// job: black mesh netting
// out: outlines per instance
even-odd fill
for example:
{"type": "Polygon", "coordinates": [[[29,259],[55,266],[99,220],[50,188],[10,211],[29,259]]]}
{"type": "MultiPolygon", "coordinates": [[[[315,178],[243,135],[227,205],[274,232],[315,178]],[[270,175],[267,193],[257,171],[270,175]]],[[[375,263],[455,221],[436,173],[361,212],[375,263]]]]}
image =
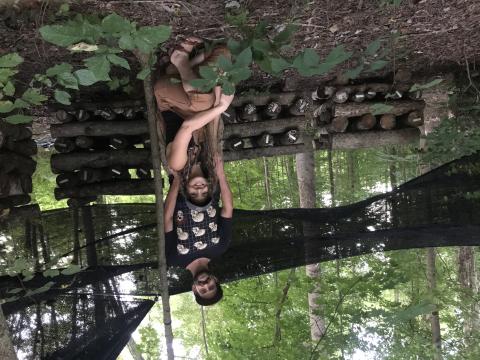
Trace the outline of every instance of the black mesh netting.
{"type": "MultiPolygon", "coordinates": [[[[67,348],[98,349],[99,344],[106,343],[125,344],[125,337],[148,305],[120,300],[121,295],[154,295],[158,294],[157,259],[157,241],[155,231],[155,212],[153,204],[118,204],[87,207],[77,211],[66,209],[44,212],[41,219],[29,220],[37,229],[36,236],[26,230],[25,219],[13,221],[0,227],[0,255],[3,259],[13,250],[20,256],[32,259],[37,271],[33,279],[23,284],[30,289],[38,289],[50,281],[55,282],[50,290],[30,297],[20,297],[3,305],[13,334],[19,333],[26,338],[14,340],[29,344],[29,352],[36,346],[34,354],[51,354],[63,359],[67,348]],[[50,304],[54,304],[56,312],[62,307],[64,312],[56,316],[57,332],[73,333],[67,327],[78,322],[75,339],[43,335],[43,353],[38,348],[39,332],[21,332],[22,326],[35,327],[35,319],[44,319],[50,327],[53,323],[50,304]],[[79,273],[45,278],[40,271],[49,263],[61,268],[72,261],[87,269],[79,273]],[[75,320],[70,309],[73,305],[77,308],[75,320]],[[84,300],[83,304],[72,302],[74,297],[84,300]],[[39,311],[35,304],[40,302],[44,304],[39,311]],[[122,329],[123,335],[115,333],[115,329],[122,329]],[[97,315],[105,321],[96,321],[97,315]],[[37,311],[46,313],[39,317],[37,311]]],[[[226,282],[301,265],[374,252],[435,246],[480,245],[480,218],[476,215],[480,209],[480,155],[472,155],[445,165],[406,183],[389,193],[380,195],[343,207],[320,209],[288,209],[265,211],[236,210],[234,216],[234,233],[231,246],[221,259],[216,259],[214,263],[216,274],[226,282]]],[[[169,270],[169,287],[172,295],[190,290],[192,280],[185,270],[173,268],[169,270]]],[[[5,298],[12,296],[6,292],[21,287],[17,278],[5,275],[0,277],[0,297],[5,298]]],[[[113,352],[97,358],[112,358],[113,352]]],[[[6,261],[0,264],[5,269],[6,261]]]]}

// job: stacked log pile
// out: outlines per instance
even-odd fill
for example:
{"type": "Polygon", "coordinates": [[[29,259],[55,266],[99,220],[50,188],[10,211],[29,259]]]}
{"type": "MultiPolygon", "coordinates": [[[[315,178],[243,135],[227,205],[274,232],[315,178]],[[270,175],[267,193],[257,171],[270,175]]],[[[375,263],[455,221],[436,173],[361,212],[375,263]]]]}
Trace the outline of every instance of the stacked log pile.
{"type": "Polygon", "coordinates": [[[15,207],[30,203],[30,194],[32,191],[32,176],[36,168],[36,163],[32,158],[37,152],[37,147],[35,142],[32,138],[32,129],[24,125],[13,125],[0,120],[0,214],[4,214],[5,209],[12,209],[15,207]]]}
{"type": "MultiPolygon", "coordinates": [[[[418,126],[422,125],[424,104],[419,93],[411,94],[407,92],[411,85],[400,85],[393,88],[390,84],[371,83],[367,84],[335,87],[329,86],[320,88],[312,93],[285,92],[260,95],[237,96],[230,107],[222,116],[224,124],[223,133],[224,160],[229,161],[298,153],[311,149],[348,149],[410,143],[419,140],[418,126]]],[[[148,126],[143,113],[143,105],[138,103],[111,103],[107,107],[103,104],[82,104],[58,111],[56,116],[60,123],[51,127],[52,137],[56,138],[55,147],[59,153],[52,156],[52,171],[58,175],[55,195],[57,199],[69,198],[72,204],[93,201],[97,195],[118,195],[153,194],[154,190],[151,178],[151,164],[148,140],[148,126]]]]}
{"type": "Polygon", "coordinates": [[[76,104],[73,109],[61,109],[56,112],[56,117],[60,124],[51,125],[51,136],[56,138],[54,146],[58,153],[51,156],[51,164],[52,172],[58,174],[56,180],[58,186],[55,190],[55,196],[57,200],[69,198],[68,205],[80,205],[93,201],[100,195],[125,195],[154,194],[154,187],[152,177],[149,145],[148,126],[144,113],[144,107],[138,103],[114,103],[106,105],[102,104],[76,104]]]}

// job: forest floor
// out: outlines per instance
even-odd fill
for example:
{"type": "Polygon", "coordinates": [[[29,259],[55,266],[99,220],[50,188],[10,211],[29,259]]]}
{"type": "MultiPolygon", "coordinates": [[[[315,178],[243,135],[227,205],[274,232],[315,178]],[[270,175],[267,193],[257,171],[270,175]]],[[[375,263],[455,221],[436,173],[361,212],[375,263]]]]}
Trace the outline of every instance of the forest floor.
{"type": "MultiPolygon", "coordinates": [[[[273,26],[295,22],[299,27],[292,45],[295,52],[307,47],[314,48],[323,58],[336,46],[342,44],[349,50],[364,49],[371,41],[383,36],[391,47],[389,65],[376,76],[386,76],[403,67],[420,76],[438,75],[445,71],[465,67],[466,59],[475,68],[480,58],[480,3],[476,0],[458,0],[454,2],[439,0],[403,0],[399,6],[387,5],[394,0],[344,1],[318,0],[314,1],[296,0],[247,0],[239,2],[248,12],[248,20],[252,25],[264,19],[273,26]]],[[[236,29],[225,21],[225,5],[229,1],[159,1],[155,0],[105,1],[88,0],[71,2],[71,11],[86,13],[104,14],[115,12],[142,25],[170,24],[174,32],[164,48],[169,48],[183,35],[195,35],[208,39],[237,36],[236,29]]],[[[30,0],[31,9],[15,16],[7,15],[0,16],[0,54],[16,51],[26,59],[21,72],[25,82],[32,74],[42,72],[53,64],[62,61],[73,63],[81,59],[42,41],[38,31],[41,26],[57,21],[55,15],[58,5],[34,5],[38,1],[30,0]]],[[[284,75],[288,79],[287,88],[312,87],[316,82],[334,79],[336,74],[332,73],[318,79],[304,78],[293,72],[284,75]]],[[[283,83],[282,79],[273,78],[257,71],[244,87],[267,90],[270,86],[283,83]]]]}

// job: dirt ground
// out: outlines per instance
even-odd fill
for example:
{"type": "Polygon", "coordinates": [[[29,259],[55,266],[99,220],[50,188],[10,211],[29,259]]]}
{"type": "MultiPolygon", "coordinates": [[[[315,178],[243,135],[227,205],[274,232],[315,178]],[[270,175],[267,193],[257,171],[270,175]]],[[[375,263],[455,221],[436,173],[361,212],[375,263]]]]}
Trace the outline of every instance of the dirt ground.
{"type": "MultiPolygon", "coordinates": [[[[248,0],[239,2],[249,11],[249,22],[255,23],[263,19],[274,25],[296,22],[300,28],[295,37],[294,46],[296,50],[307,47],[315,48],[321,56],[326,56],[333,47],[343,43],[348,50],[364,49],[371,41],[381,36],[388,38],[394,33],[398,34],[398,40],[391,44],[391,63],[377,76],[383,76],[405,66],[417,74],[435,75],[444,69],[463,68],[467,58],[476,72],[476,63],[480,61],[480,0],[459,0],[455,1],[439,0],[403,0],[399,7],[381,5],[392,0],[341,1],[323,0],[312,1],[288,0],[248,0]]],[[[72,2],[71,11],[105,14],[114,11],[142,25],[170,24],[173,28],[173,35],[166,47],[171,46],[179,36],[193,34],[210,39],[236,35],[235,28],[225,23],[225,4],[230,1],[160,1],[156,0],[124,1],[91,1],[72,2]]],[[[42,5],[18,14],[16,19],[5,15],[0,16],[0,53],[18,51],[25,59],[22,71],[26,80],[30,74],[43,71],[55,62],[77,60],[69,54],[42,42],[38,30],[42,25],[50,23],[55,19],[53,5],[42,5]]],[[[257,73],[245,86],[258,88],[283,81],[257,73]]],[[[290,72],[288,87],[308,86],[315,80],[302,78],[290,72]]],[[[320,80],[335,78],[334,73],[320,80]]]]}

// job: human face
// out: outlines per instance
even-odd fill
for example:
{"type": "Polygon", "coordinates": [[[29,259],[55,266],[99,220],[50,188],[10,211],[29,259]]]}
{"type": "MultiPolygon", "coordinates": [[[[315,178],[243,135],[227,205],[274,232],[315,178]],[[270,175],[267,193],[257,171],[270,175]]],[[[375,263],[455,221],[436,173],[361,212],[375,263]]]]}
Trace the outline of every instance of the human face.
{"type": "Polygon", "coordinates": [[[187,193],[191,200],[195,202],[201,202],[207,199],[209,190],[207,181],[204,177],[198,176],[189,180],[187,186],[187,193]]]}
{"type": "Polygon", "coordinates": [[[212,275],[206,272],[204,272],[199,274],[195,277],[193,287],[192,285],[192,290],[196,293],[201,297],[205,299],[209,299],[213,297],[217,291],[216,278],[212,275]]]}

